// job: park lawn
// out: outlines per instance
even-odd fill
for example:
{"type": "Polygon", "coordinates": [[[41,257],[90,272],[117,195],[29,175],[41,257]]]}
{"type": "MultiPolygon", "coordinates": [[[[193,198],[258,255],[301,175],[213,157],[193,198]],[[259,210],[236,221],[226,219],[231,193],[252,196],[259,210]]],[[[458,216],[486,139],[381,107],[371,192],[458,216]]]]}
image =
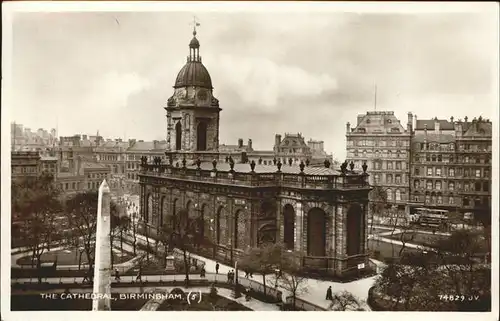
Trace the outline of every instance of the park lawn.
{"type": "Polygon", "coordinates": [[[373,228],[372,230],[372,234],[377,234],[385,232],[390,232],[391,230],[392,229],[387,229],[373,228]]]}
{"type": "MultiPolygon", "coordinates": [[[[59,250],[53,251],[43,253],[41,257],[42,262],[53,262],[57,259],[58,265],[78,265],[79,261],[79,252],[75,249],[68,249],[64,250],[63,249],[59,250]]],[[[129,261],[135,256],[131,253],[124,251],[123,256],[113,250],[113,255],[114,263],[117,264],[129,261]]],[[[27,255],[18,259],[16,264],[23,265],[31,265],[31,255],[27,255]]],[[[84,252],[81,257],[81,264],[87,264],[87,257],[84,252]]]]}
{"type": "MultiPolygon", "coordinates": [[[[430,234],[418,233],[414,233],[412,236],[410,233],[406,233],[405,238],[406,242],[418,245],[426,246],[431,247],[433,246],[439,241],[447,238],[447,236],[430,234]]],[[[393,235],[387,235],[384,237],[400,241],[401,239],[401,233],[397,233],[393,235]]]]}
{"type": "MultiPolygon", "coordinates": [[[[158,307],[157,311],[214,311],[214,310],[210,301],[208,293],[202,293],[202,298],[200,303],[192,301],[190,305],[186,300],[166,300],[158,307]]],[[[218,295],[217,295],[215,300],[217,309],[219,311],[254,311],[249,308],[244,306],[239,303],[218,295]]]]}
{"type": "MultiPolygon", "coordinates": [[[[385,258],[397,257],[402,246],[398,245],[375,240],[368,240],[368,248],[372,253],[371,257],[378,260],[382,260],[385,258]],[[380,257],[375,257],[374,254],[375,250],[380,252],[380,257]]],[[[417,252],[417,249],[405,247],[405,252],[417,252]]]]}

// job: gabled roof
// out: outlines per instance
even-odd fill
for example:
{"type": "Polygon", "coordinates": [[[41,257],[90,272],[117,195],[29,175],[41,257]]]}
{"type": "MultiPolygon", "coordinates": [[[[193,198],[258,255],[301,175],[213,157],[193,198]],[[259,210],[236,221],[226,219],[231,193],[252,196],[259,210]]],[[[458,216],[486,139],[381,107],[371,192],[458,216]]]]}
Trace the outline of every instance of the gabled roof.
{"type": "Polygon", "coordinates": [[[440,130],[454,130],[454,124],[451,122],[447,120],[429,119],[431,120],[417,120],[416,123],[415,130],[425,130],[423,129],[431,130],[435,130],[435,123],[439,123],[440,130]]]}
{"type": "Polygon", "coordinates": [[[483,137],[481,136],[491,137],[492,135],[492,124],[491,122],[479,121],[472,121],[469,126],[467,130],[464,132],[463,136],[468,137],[474,136],[478,136],[483,137]]]}
{"type": "Polygon", "coordinates": [[[285,136],[282,140],[279,146],[280,147],[294,147],[292,146],[300,147],[304,147],[309,148],[309,147],[305,142],[303,137],[299,134],[285,134],[285,136]]]}
{"type": "Polygon", "coordinates": [[[373,112],[368,112],[364,115],[358,115],[359,123],[352,131],[354,133],[363,131],[363,133],[371,133],[375,134],[379,133],[396,133],[404,133],[405,131],[404,127],[400,123],[399,119],[394,115],[394,112],[386,111],[375,111],[373,112]]]}

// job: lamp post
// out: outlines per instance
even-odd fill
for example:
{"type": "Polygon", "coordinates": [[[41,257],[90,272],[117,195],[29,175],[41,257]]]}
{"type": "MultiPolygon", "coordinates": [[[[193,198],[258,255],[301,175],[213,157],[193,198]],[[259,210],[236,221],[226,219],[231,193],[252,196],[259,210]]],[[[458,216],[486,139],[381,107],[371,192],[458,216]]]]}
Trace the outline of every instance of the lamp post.
{"type": "Polygon", "coordinates": [[[233,298],[237,298],[241,297],[241,295],[238,282],[238,263],[236,259],[235,263],[234,268],[235,266],[235,277],[234,288],[232,294],[233,298]]]}

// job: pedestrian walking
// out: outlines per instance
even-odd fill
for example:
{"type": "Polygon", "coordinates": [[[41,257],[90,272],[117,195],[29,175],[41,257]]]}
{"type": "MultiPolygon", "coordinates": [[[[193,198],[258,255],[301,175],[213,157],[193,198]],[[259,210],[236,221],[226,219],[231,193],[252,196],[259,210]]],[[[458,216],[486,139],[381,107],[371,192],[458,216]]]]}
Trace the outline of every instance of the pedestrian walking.
{"type": "Polygon", "coordinates": [[[200,277],[203,278],[205,277],[205,269],[206,268],[202,267],[200,273],[200,277]]]}
{"type": "Polygon", "coordinates": [[[227,274],[227,282],[230,283],[231,275],[231,271],[228,271],[227,274]]]}
{"type": "Polygon", "coordinates": [[[216,263],[215,270],[216,270],[216,274],[218,274],[219,270],[219,263],[216,263]]]}
{"type": "Polygon", "coordinates": [[[115,279],[116,281],[120,281],[121,280],[120,276],[119,271],[116,267],[115,269],[115,279]]]}
{"type": "Polygon", "coordinates": [[[326,300],[332,300],[333,298],[332,294],[332,290],[331,286],[329,286],[326,293],[326,300]]]}
{"type": "Polygon", "coordinates": [[[245,278],[248,278],[249,276],[249,272],[245,270],[244,273],[245,271],[245,278]]]}

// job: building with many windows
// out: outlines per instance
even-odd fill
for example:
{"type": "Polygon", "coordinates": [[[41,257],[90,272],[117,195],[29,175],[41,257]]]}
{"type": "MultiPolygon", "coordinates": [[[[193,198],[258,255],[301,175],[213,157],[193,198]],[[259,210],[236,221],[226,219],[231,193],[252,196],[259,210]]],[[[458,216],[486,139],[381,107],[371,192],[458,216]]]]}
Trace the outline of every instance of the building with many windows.
{"type": "Polygon", "coordinates": [[[409,154],[410,139],[412,128],[412,113],[408,114],[408,122],[405,129],[392,111],[370,111],[365,114],[358,115],[356,125],[352,128],[349,122],[346,126],[347,156],[347,161],[353,163],[355,168],[360,169],[364,161],[371,169],[370,184],[381,188],[387,193],[387,203],[396,205],[401,209],[406,209],[406,205],[409,199],[409,154]]]}
{"type": "Polygon", "coordinates": [[[416,121],[415,132],[412,140],[411,191],[410,204],[412,208],[421,207],[446,210],[457,212],[486,213],[491,211],[491,188],[492,126],[491,122],[480,117],[469,122],[467,116],[464,121],[454,121],[452,116],[450,121],[434,119],[416,121]]]}
{"type": "Polygon", "coordinates": [[[23,179],[29,177],[38,177],[40,173],[40,160],[41,158],[39,152],[29,151],[12,151],[11,154],[11,174],[12,180],[23,179]]]}

